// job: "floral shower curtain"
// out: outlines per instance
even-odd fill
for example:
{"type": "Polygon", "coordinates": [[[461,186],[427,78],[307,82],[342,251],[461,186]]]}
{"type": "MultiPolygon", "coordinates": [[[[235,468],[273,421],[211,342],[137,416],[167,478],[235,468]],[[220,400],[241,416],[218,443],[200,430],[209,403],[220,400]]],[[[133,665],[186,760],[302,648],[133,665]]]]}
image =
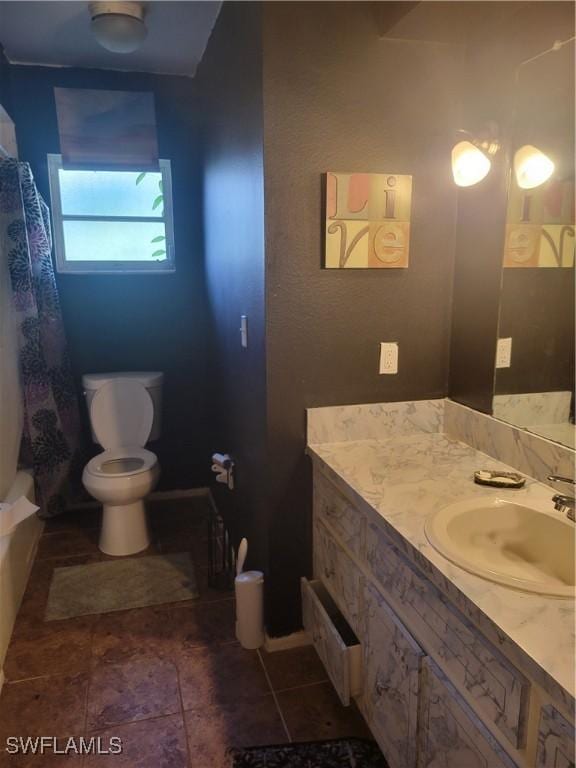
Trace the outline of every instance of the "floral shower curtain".
{"type": "Polygon", "coordinates": [[[7,253],[15,319],[17,324],[17,337],[24,420],[20,464],[33,467],[42,516],[49,517],[59,513],[63,509],[72,463],[76,460],[79,443],[79,409],[67,354],[62,320],[51,255],[52,246],[48,208],[36,188],[29,164],[12,159],[0,159],[0,247],[7,253]]]}

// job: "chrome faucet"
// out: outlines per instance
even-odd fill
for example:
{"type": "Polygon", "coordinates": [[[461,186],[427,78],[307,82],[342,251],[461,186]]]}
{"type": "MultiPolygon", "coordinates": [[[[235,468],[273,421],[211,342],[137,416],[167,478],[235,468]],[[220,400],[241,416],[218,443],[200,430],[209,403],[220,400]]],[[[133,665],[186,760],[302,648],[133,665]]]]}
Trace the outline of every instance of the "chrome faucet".
{"type": "MultiPolygon", "coordinates": [[[[552,499],[555,509],[565,514],[571,521],[576,522],[576,500],[574,496],[559,494],[555,494],[552,499]]],[[[576,480],[556,475],[549,475],[547,480],[554,482],[558,482],[576,485],[576,480]]]]}

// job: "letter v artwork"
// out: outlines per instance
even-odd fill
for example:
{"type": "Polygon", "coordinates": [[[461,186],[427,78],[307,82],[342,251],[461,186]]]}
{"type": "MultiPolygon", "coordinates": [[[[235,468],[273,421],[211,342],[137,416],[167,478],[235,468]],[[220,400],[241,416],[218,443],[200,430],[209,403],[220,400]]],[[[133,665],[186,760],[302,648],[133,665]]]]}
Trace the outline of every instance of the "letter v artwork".
{"type": "Polygon", "coordinates": [[[340,173],[328,172],[326,176],[326,198],[325,267],[330,269],[355,268],[407,268],[409,257],[410,222],[412,187],[412,176],[394,174],[340,173]]]}

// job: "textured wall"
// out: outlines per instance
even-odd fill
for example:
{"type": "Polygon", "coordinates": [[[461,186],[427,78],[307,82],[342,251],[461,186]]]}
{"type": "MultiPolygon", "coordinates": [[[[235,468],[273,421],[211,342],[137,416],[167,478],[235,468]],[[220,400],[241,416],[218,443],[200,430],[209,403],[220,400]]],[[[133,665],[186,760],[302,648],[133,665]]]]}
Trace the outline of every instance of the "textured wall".
{"type": "Polygon", "coordinates": [[[249,540],[249,566],[267,569],[266,376],[264,285],[264,232],[262,104],[261,5],[254,3],[228,3],[223,7],[197,75],[197,82],[202,94],[203,148],[203,194],[206,272],[213,331],[214,364],[210,386],[217,399],[216,425],[220,450],[231,452],[237,461],[237,484],[233,494],[218,486],[214,488],[219,506],[224,513],[235,538],[246,535],[249,540]],[[249,344],[247,350],[241,347],[239,329],[242,314],[248,317],[249,344]]]}
{"type": "Polygon", "coordinates": [[[160,155],[172,161],[176,257],[176,273],[164,275],[57,275],[71,359],[80,394],[80,377],[85,372],[146,369],[164,371],[166,375],[162,438],[156,448],[162,470],[160,488],[186,488],[205,483],[209,474],[210,429],[207,370],[207,338],[208,322],[203,273],[200,202],[200,191],[197,181],[198,154],[193,81],[183,78],[64,68],[11,66],[11,76],[14,119],[16,123],[20,157],[30,162],[42,193],[49,200],[46,159],[47,153],[60,152],[53,92],[54,86],[154,91],[160,155]]]}
{"type": "Polygon", "coordinates": [[[264,83],[268,409],[271,467],[270,591],[273,609],[271,631],[277,635],[294,628],[299,622],[298,577],[310,571],[310,477],[304,451],[305,408],[311,406],[438,397],[446,394],[456,200],[448,159],[454,129],[458,127],[458,76],[462,50],[456,46],[379,39],[370,3],[310,3],[302,4],[268,3],[264,14],[264,83]],[[409,270],[322,270],[323,244],[322,174],[329,170],[387,172],[413,175],[411,239],[409,270]],[[378,375],[379,341],[399,341],[399,375],[378,375]]]}
{"type": "Polygon", "coordinates": [[[5,56],[3,48],[0,43],[0,103],[9,114],[11,110],[11,101],[9,79],[9,74],[10,66],[5,56]]]}

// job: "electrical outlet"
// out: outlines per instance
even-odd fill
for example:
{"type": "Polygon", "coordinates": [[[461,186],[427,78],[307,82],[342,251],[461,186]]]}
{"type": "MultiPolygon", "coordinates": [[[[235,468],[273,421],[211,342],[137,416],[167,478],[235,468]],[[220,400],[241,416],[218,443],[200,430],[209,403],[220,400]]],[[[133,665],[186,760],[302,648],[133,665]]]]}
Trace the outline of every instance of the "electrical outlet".
{"type": "Polygon", "coordinates": [[[380,343],[380,353],[379,374],[398,374],[398,343],[394,342],[380,343]]]}
{"type": "Polygon", "coordinates": [[[511,365],[512,337],[507,337],[505,338],[499,338],[497,342],[496,361],[496,368],[509,368],[511,365]]]}

